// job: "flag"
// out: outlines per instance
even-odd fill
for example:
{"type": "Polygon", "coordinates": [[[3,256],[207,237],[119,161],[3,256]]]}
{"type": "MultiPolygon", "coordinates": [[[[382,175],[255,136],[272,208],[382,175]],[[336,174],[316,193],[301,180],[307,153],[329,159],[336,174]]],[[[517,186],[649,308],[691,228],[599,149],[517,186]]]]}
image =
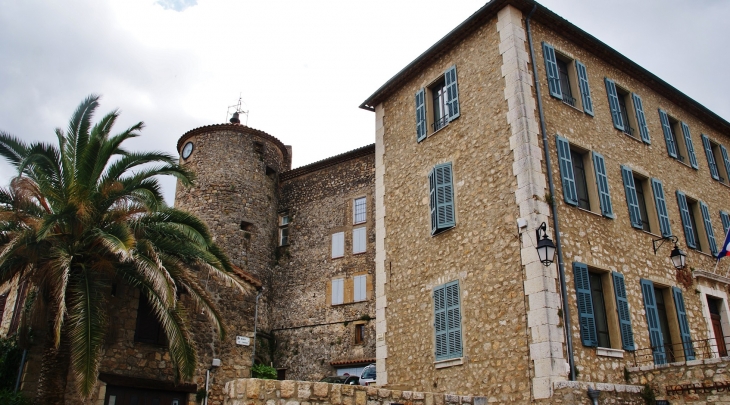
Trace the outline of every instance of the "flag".
{"type": "Polygon", "coordinates": [[[721,251],[719,252],[717,257],[718,261],[722,258],[728,256],[730,256],[730,229],[728,229],[728,232],[725,237],[721,251]]]}

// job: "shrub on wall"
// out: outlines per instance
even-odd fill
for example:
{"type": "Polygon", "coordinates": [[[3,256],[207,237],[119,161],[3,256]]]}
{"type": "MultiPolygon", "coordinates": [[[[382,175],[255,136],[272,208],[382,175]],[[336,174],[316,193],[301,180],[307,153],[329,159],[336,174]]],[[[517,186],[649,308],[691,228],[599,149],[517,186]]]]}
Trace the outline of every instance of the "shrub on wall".
{"type": "Polygon", "coordinates": [[[251,369],[252,377],[262,379],[277,379],[277,371],[275,368],[268,366],[264,364],[255,364],[251,369]]]}

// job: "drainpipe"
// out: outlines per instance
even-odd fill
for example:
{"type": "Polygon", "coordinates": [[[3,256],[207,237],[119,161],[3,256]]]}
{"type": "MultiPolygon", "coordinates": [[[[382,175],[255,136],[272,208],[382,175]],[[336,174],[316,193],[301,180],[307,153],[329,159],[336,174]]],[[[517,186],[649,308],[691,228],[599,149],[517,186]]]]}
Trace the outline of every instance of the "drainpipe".
{"type": "Polygon", "coordinates": [[[553,226],[556,246],[561,294],[564,329],[570,372],[569,380],[576,381],[574,361],[570,312],[568,306],[567,292],[565,277],[565,267],[563,259],[557,207],[551,162],[550,158],[548,141],[541,95],[536,62],[534,54],[530,20],[537,7],[537,2],[528,15],[525,21],[530,55],[537,101],[543,145],[544,154],[546,165],[549,188],[551,199],[551,209],[553,216],[553,226]]]}
{"type": "Polygon", "coordinates": [[[19,388],[24,367],[27,353],[27,349],[23,349],[20,365],[16,379],[16,381],[14,389],[14,393],[17,393],[19,388]]]}
{"type": "Polygon", "coordinates": [[[209,387],[209,383],[210,369],[207,369],[206,371],[205,388],[205,392],[206,394],[203,400],[202,405],[206,405],[208,404],[208,400],[209,392],[208,393],[209,387]]]}
{"type": "Polygon", "coordinates": [[[263,286],[259,291],[256,297],[255,304],[255,308],[254,329],[253,347],[252,354],[252,367],[255,363],[256,343],[257,324],[258,312],[258,304],[260,296],[263,290],[263,286]]]}

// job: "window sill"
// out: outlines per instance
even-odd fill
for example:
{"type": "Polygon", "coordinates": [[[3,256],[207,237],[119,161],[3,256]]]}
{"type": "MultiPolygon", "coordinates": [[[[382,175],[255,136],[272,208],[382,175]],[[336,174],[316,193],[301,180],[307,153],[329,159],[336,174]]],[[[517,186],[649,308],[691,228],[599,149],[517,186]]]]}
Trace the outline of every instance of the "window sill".
{"type": "Polygon", "coordinates": [[[691,251],[705,256],[715,259],[713,258],[717,258],[710,253],[707,253],[703,251],[695,249],[689,248],[687,248],[691,251]]]}
{"type": "Polygon", "coordinates": [[[623,135],[624,135],[630,139],[635,141],[643,145],[649,146],[649,145],[643,142],[642,139],[628,133],[621,131],[617,130],[617,132],[619,132],[623,135]]]}
{"type": "Polygon", "coordinates": [[[596,350],[596,355],[599,356],[617,358],[623,358],[624,356],[624,350],[618,349],[607,348],[597,347],[596,350]]]}
{"type": "Polygon", "coordinates": [[[652,237],[653,238],[662,238],[662,236],[658,234],[654,233],[650,231],[646,231],[642,229],[634,228],[632,226],[632,228],[637,230],[652,237]]]}
{"type": "Polygon", "coordinates": [[[691,165],[682,161],[677,158],[672,158],[671,156],[667,156],[670,158],[676,161],[682,165],[688,168],[693,170],[698,171],[698,169],[693,168],[691,165]]]}
{"type": "Polygon", "coordinates": [[[368,253],[366,252],[368,251],[365,251],[361,252],[354,252],[351,254],[356,255],[360,255],[368,253]]]}
{"type": "Polygon", "coordinates": [[[331,257],[332,260],[344,258],[344,255],[340,255],[342,256],[331,257]]]}
{"type": "Polygon", "coordinates": [[[366,221],[359,222],[355,222],[354,221],[353,226],[365,224],[367,223],[367,219],[366,221]]]}
{"type": "Polygon", "coordinates": [[[575,206],[574,207],[580,211],[590,214],[600,217],[605,217],[600,213],[596,213],[596,212],[575,206]]]}
{"type": "Polygon", "coordinates": [[[435,360],[434,365],[436,369],[446,368],[454,366],[463,365],[464,363],[464,357],[459,357],[457,358],[449,359],[436,361],[435,360]]]}

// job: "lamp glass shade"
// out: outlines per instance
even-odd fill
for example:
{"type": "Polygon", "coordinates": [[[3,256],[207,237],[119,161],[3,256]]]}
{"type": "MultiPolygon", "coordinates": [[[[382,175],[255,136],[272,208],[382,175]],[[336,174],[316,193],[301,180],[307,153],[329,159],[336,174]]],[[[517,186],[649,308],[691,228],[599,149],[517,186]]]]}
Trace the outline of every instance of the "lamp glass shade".
{"type": "Polygon", "coordinates": [[[681,250],[677,247],[675,246],[670,255],[671,261],[672,259],[673,264],[676,269],[682,269],[685,267],[686,263],[686,253],[681,250]]]}
{"type": "Polygon", "coordinates": [[[538,242],[537,249],[540,260],[543,264],[547,266],[551,264],[554,260],[555,249],[556,250],[555,246],[551,240],[545,236],[545,237],[538,242]]]}

